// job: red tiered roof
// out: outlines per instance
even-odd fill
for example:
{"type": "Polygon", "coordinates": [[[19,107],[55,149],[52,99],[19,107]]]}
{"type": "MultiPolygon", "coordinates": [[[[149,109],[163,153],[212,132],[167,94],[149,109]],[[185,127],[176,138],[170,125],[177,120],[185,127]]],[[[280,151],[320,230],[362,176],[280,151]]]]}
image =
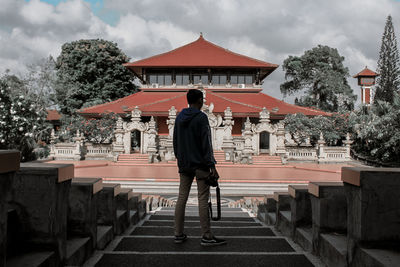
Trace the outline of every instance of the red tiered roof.
{"type": "Polygon", "coordinates": [[[266,62],[235,53],[212,43],[206,40],[201,36],[195,41],[165,53],[154,56],[134,62],[123,64],[134,72],[139,76],[142,68],[155,67],[223,67],[254,68],[258,68],[266,70],[270,73],[278,67],[278,65],[266,62]]]}
{"type": "Polygon", "coordinates": [[[357,78],[361,76],[374,77],[379,76],[379,74],[367,68],[367,65],[364,70],[363,70],[357,74],[353,76],[353,78],[357,78]]]}
{"type": "MultiPolygon", "coordinates": [[[[264,106],[271,112],[271,118],[282,118],[287,114],[302,113],[309,116],[326,115],[331,115],[322,111],[290,104],[262,93],[234,93],[216,92],[206,89],[206,104],[209,105],[213,102],[214,108],[213,112],[222,114],[227,107],[231,108],[234,117],[257,117],[264,106]]],[[[187,107],[186,92],[152,92],[142,91],[120,99],[107,103],[87,108],[81,109],[80,114],[88,116],[95,116],[102,113],[108,112],[112,112],[120,114],[128,113],[137,106],[142,112],[142,116],[168,116],[168,111],[173,105],[179,111],[187,107]]]]}

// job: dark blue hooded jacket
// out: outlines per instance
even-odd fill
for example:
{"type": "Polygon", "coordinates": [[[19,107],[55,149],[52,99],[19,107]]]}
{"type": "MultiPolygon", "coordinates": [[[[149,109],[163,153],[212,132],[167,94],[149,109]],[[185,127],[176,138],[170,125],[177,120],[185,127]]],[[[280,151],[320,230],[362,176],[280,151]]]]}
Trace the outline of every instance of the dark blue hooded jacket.
{"type": "Polygon", "coordinates": [[[177,158],[179,170],[180,173],[191,173],[196,169],[200,169],[209,170],[210,168],[215,166],[216,162],[214,158],[211,137],[211,133],[207,115],[196,108],[184,108],[179,114],[176,119],[174,129],[173,142],[175,157],[177,158]]]}

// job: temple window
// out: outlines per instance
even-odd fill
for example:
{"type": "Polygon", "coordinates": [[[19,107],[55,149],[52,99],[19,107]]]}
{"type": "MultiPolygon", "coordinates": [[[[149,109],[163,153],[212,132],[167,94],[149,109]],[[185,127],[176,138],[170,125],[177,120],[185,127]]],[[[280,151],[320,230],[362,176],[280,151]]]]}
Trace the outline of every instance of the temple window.
{"type": "Polygon", "coordinates": [[[212,75],[212,84],[217,85],[223,85],[227,83],[227,76],[225,75],[212,75]]]}
{"type": "Polygon", "coordinates": [[[170,74],[150,74],[149,77],[149,83],[152,84],[157,83],[161,85],[172,85],[172,75],[170,74]]]}
{"type": "Polygon", "coordinates": [[[208,74],[193,74],[193,84],[197,84],[201,83],[204,84],[208,84],[208,74]]]}
{"type": "Polygon", "coordinates": [[[176,85],[188,85],[189,83],[189,75],[187,74],[176,74],[176,81],[175,79],[176,85]]]}
{"type": "Polygon", "coordinates": [[[244,75],[240,74],[238,75],[235,74],[230,76],[230,83],[233,84],[252,84],[253,82],[253,75],[244,75]]]}

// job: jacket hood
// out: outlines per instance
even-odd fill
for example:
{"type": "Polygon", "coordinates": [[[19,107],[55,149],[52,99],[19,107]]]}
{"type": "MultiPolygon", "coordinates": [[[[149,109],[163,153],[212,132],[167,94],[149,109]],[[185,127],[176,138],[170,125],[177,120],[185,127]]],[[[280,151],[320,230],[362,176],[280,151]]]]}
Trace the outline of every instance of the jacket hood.
{"type": "Polygon", "coordinates": [[[195,108],[184,108],[179,114],[177,119],[183,123],[183,124],[187,124],[196,116],[200,113],[201,113],[201,111],[195,108]]]}

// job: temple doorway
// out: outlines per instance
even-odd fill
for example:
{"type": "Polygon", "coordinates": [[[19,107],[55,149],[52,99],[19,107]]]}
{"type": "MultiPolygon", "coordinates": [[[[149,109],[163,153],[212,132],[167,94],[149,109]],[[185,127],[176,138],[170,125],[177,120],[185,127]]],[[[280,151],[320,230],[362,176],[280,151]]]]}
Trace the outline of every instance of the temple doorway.
{"type": "Polygon", "coordinates": [[[260,140],[259,145],[260,153],[269,153],[270,146],[269,145],[269,132],[264,131],[260,133],[260,140]]]}
{"type": "Polygon", "coordinates": [[[141,132],[139,130],[135,130],[131,132],[131,152],[134,153],[140,153],[141,137],[141,132]]]}

